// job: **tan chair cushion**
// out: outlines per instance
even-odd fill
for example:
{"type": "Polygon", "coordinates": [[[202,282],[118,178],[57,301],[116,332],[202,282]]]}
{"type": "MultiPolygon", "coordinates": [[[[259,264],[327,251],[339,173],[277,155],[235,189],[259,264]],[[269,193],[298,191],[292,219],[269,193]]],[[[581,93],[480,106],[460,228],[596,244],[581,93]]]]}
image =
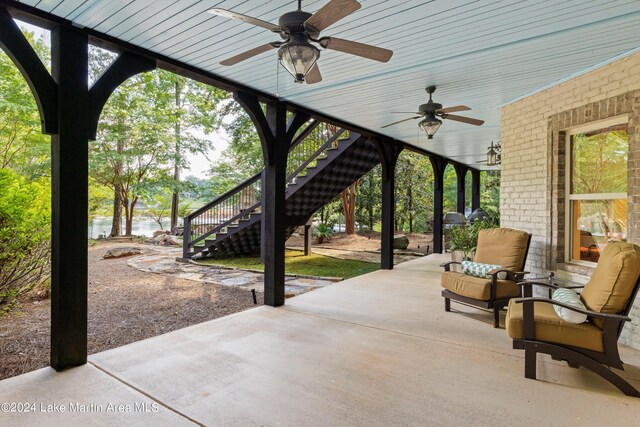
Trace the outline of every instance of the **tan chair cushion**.
{"type": "MultiPolygon", "coordinates": [[[[600,352],[604,352],[603,339],[603,331],[597,326],[589,322],[585,323],[577,324],[567,322],[561,319],[555,312],[552,304],[540,303],[534,303],[535,333],[535,339],[541,341],[572,346],[600,352]]],[[[515,300],[510,300],[506,318],[506,331],[509,337],[516,339],[523,339],[523,304],[516,303],[515,300]]]]}
{"type": "MultiPolygon", "coordinates": [[[[441,285],[452,292],[459,295],[478,300],[486,301],[490,300],[491,294],[491,279],[481,278],[464,274],[460,272],[444,271],[441,277],[441,285]]],[[[518,290],[515,282],[507,280],[497,280],[496,298],[508,298],[518,296],[518,290]]]]}
{"type": "Polygon", "coordinates": [[[498,229],[481,230],[479,233],[475,257],[474,261],[487,264],[496,264],[502,266],[502,268],[513,271],[522,271],[524,267],[526,253],[528,245],[529,234],[524,231],[505,228],[496,228],[498,229]]]}
{"type": "MultiPolygon", "coordinates": [[[[605,313],[620,313],[624,311],[634,289],[634,286],[640,275],[640,247],[632,243],[618,242],[611,242],[606,246],[599,259],[598,264],[591,277],[581,294],[582,299],[586,307],[590,310],[605,313]]],[[[593,322],[602,327],[603,321],[595,318],[593,322]]]]}

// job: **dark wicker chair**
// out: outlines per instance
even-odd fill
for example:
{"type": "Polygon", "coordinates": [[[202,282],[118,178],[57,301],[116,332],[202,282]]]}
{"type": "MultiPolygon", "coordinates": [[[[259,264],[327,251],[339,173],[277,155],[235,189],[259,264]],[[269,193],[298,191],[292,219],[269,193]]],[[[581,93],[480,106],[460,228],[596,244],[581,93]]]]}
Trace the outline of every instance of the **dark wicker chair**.
{"type": "Polygon", "coordinates": [[[507,306],[510,299],[520,296],[517,283],[527,274],[524,269],[532,235],[524,231],[505,228],[499,228],[488,230],[480,230],[474,262],[487,264],[500,265],[502,269],[490,271],[491,279],[470,276],[460,272],[451,271],[451,266],[460,263],[456,262],[448,262],[441,265],[445,270],[441,278],[442,292],[445,302],[445,311],[450,312],[450,300],[482,309],[492,310],[494,315],[493,326],[498,327],[500,310],[507,306]],[[503,279],[497,278],[502,273],[507,276],[503,279]]]}
{"type": "Polygon", "coordinates": [[[531,297],[533,285],[556,288],[553,284],[528,282],[519,284],[523,289],[524,298],[510,300],[506,321],[506,332],[513,340],[513,348],[525,350],[525,378],[536,379],[536,353],[549,354],[553,359],[566,361],[570,367],[576,368],[584,366],[605,379],[629,396],[640,397],[640,392],[607,367],[623,369],[623,364],[619,355],[617,342],[625,322],[630,320],[628,315],[638,292],[640,281],[640,247],[632,243],[615,242],[609,244],[602,253],[597,267],[586,285],[573,288],[583,288],[580,297],[587,309],[583,310],[546,298],[531,297]],[[567,323],[555,314],[553,304],[587,315],[589,321],[579,324],[567,323]]]}

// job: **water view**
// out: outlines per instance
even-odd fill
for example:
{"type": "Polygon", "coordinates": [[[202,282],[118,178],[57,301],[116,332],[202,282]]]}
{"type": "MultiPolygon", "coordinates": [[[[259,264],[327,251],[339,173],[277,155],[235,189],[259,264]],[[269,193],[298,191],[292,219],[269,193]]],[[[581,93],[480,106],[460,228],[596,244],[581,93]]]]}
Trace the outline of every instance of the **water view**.
{"type": "MultiPolygon", "coordinates": [[[[158,223],[150,219],[145,219],[142,218],[138,219],[134,219],[132,230],[132,234],[138,236],[143,236],[152,237],[154,232],[161,229],[158,223]]],[[[96,218],[92,221],[89,221],[89,225],[88,232],[90,237],[95,239],[101,236],[108,236],[111,230],[112,222],[112,218],[96,218]]],[[[170,219],[162,220],[162,229],[166,230],[170,230],[170,219]]],[[[124,232],[125,222],[123,217],[122,222],[123,233],[124,232]]]]}

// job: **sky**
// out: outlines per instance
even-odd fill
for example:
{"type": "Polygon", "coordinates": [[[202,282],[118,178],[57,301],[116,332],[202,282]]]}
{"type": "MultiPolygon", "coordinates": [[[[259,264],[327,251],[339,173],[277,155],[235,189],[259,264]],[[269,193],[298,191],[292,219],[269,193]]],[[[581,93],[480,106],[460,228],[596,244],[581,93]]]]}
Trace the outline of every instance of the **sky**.
{"type": "MultiPolygon", "coordinates": [[[[224,131],[212,133],[207,135],[197,130],[191,130],[192,134],[199,138],[207,139],[213,142],[214,149],[206,154],[206,156],[199,155],[193,155],[187,154],[186,157],[190,165],[189,170],[182,171],[182,176],[192,175],[199,178],[207,178],[207,172],[212,164],[214,162],[220,158],[221,154],[228,146],[228,136],[224,131]]],[[[38,37],[43,37],[50,47],[50,35],[49,31],[43,29],[21,21],[15,20],[21,28],[33,33],[38,37]]]]}

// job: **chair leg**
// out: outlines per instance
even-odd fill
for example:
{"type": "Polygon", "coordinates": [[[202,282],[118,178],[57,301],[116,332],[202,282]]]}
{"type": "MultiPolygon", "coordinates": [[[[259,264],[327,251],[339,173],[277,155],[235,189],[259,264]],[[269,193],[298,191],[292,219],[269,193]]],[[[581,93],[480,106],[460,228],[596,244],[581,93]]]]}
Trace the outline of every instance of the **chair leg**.
{"type": "Polygon", "coordinates": [[[499,305],[494,305],[493,312],[494,317],[493,322],[493,326],[494,328],[498,328],[499,326],[499,315],[501,308],[501,306],[499,305]]]}
{"type": "Polygon", "coordinates": [[[528,345],[525,345],[525,377],[529,379],[536,379],[536,360],[537,352],[532,348],[528,345]]]}
{"type": "Polygon", "coordinates": [[[445,302],[445,310],[446,312],[450,312],[450,299],[448,298],[444,298],[445,302]]]}

